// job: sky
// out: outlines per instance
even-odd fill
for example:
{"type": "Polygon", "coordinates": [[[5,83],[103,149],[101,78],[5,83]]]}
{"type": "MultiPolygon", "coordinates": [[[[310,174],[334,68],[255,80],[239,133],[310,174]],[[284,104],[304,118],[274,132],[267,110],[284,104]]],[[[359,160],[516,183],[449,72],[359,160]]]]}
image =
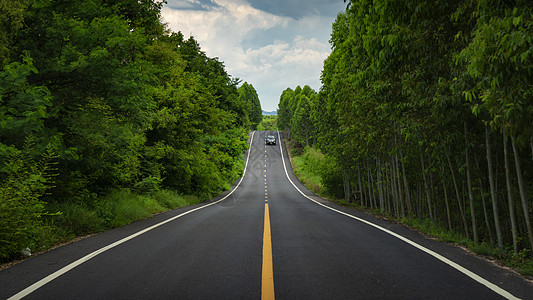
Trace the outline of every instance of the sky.
{"type": "Polygon", "coordinates": [[[324,59],[331,53],[330,41],[331,27],[338,13],[345,10],[346,5],[343,0],[168,0],[162,11],[162,18],[173,32],[181,31],[186,38],[192,35],[209,57],[216,57],[223,62],[229,74],[253,85],[258,94],[263,110],[272,111],[277,110],[280,94],[287,88],[308,85],[316,91],[320,89],[320,77],[324,59]]]}

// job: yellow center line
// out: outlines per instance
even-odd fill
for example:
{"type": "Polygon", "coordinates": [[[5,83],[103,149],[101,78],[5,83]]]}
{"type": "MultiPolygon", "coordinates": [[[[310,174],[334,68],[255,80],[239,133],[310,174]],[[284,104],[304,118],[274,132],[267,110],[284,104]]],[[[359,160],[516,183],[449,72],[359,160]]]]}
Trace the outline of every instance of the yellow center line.
{"type": "Polygon", "coordinates": [[[272,251],[271,236],[270,220],[269,215],[269,208],[268,203],[265,203],[264,231],[263,244],[263,251],[262,274],[262,300],[269,299],[275,299],[274,292],[273,269],[272,251]]]}

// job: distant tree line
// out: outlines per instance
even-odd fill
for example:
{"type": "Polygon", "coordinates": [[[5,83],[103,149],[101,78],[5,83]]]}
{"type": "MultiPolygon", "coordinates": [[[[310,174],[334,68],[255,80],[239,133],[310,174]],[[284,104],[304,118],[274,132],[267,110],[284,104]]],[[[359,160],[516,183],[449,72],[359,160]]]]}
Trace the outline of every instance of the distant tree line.
{"type": "Polygon", "coordinates": [[[428,219],[460,232],[470,239],[523,253],[533,250],[532,211],[533,197],[533,1],[460,0],[452,1],[391,0],[377,1],[350,1],[346,11],[338,15],[332,27],[331,40],[332,54],[325,60],[321,78],[322,86],[318,95],[307,88],[284,91],[279,100],[278,127],[289,132],[290,137],[305,145],[314,144],[336,164],[331,169],[327,188],[352,202],[400,217],[407,216],[428,219]]]}
{"type": "Polygon", "coordinates": [[[206,196],[219,192],[242,174],[242,153],[247,147],[247,132],[261,121],[261,108],[255,89],[245,82],[239,88],[239,80],[230,76],[219,59],[207,57],[193,37],[187,39],[180,33],[171,32],[161,20],[161,11],[164,1],[140,0],[111,1],[107,0],[4,0],[0,6],[0,239],[1,261],[22,247],[34,243],[44,214],[48,213],[47,202],[72,202],[93,205],[93,200],[123,188],[140,193],[148,193],[165,188],[183,193],[206,196]]]}

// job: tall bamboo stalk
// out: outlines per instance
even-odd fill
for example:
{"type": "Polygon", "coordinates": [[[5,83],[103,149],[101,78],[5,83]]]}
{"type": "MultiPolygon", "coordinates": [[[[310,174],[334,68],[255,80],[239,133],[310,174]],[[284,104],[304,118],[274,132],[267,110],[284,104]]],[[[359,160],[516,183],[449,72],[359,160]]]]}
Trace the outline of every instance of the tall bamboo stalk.
{"type": "Polygon", "coordinates": [[[531,225],[529,214],[529,210],[528,205],[527,196],[523,179],[519,154],[516,145],[515,137],[511,134],[511,141],[513,150],[518,183],[522,205],[523,212],[528,234],[530,245],[533,250],[533,231],[531,225]]]}
{"type": "MultiPolygon", "coordinates": [[[[444,194],[445,203],[447,218],[448,225],[448,229],[451,230],[452,228],[451,214],[450,212],[449,201],[448,196],[447,189],[444,178],[443,178],[442,182],[444,194]]],[[[443,174],[444,174],[444,170],[442,166],[441,166],[443,174]]]]}
{"type": "Polygon", "coordinates": [[[475,215],[474,204],[474,200],[472,188],[471,171],[469,153],[469,148],[467,130],[467,125],[464,121],[464,130],[466,146],[465,148],[466,164],[467,182],[470,207],[471,218],[474,241],[478,244],[479,240],[477,229],[477,225],[475,215]]]}
{"type": "Polygon", "coordinates": [[[435,221],[433,214],[431,203],[430,195],[429,193],[429,189],[426,177],[424,161],[424,156],[421,148],[420,155],[422,171],[423,176],[424,184],[426,195],[427,204],[429,212],[429,215],[431,220],[435,221]]]}
{"type": "Polygon", "coordinates": [[[508,157],[507,136],[505,126],[502,130],[503,134],[504,159],[505,168],[505,172],[507,192],[508,204],[510,216],[513,245],[514,252],[516,253],[518,252],[517,231],[517,227],[513,200],[511,180],[510,179],[510,169],[508,157]]]}
{"type": "Polygon", "coordinates": [[[459,211],[463,226],[464,231],[467,238],[469,239],[469,230],[468,230],[466,218],[461,201],[460,193],[458,187],[456,178],[451,161],[449,151],[448,149],[445,149],[445,153],[448,163],[449,168],[452,176],[452,180],[454,185],[455,195],[456,193],[456,199],[459,207],[459,211]]]}
{"type": "Polygon", "coordinates": [[[492,203],[493,209],[493,215],[495,223],[496,232],[498,245],[499,248],[503,248],[503,240],[500,223],[499,216],[499,211],[496,193],[492,163],[492,159],[490,147],[488,127],[485,127],[486,143],[486,156],[488,168],[490,189],[492,203]]]}

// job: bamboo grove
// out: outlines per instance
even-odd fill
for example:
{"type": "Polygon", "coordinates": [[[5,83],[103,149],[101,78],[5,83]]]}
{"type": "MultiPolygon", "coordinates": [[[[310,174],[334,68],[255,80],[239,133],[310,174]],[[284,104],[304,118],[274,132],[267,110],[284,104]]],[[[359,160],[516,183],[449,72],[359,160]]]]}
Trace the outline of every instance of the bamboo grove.
{"type": "Polygon", "coordinates": [[[324,173],[328,176],[324,184],[330,194],[339,194],[348,201],[402,217],[428,219],[458,232],[478,243],[490,243],[501,249],[524,253],[533,250],[533,235],[531,221],[533,200],[533,1],[477,1],[361,0],[348,2],[346,11],[339,14],[333,24],[330,42],[333,53],[325,60],[321,79],[322,85],[318,94],[307,87],[285,90],[279,99],[278,122],[280,129],[289,131],[290,137],[303,145],[315,145],[334,162],[324,173]]]}
{"type": "MultiPolygon", "coordinates": [[[[256,127],[261,120],[261,108],[257,94],[252,86],[230,76],[219,59],[207,57],[193,37],[187,39],[180,33],[171,32],[161,20],[161,11],[164,1],[140,0],[109,1],[105,0],[0,0],[0,261],[10,259],[24,247],[37,248],[40,233],[45,230],[44,217],[52,212],[49,203],[65,202],[96,209],[103,206],[100,199],[114,191],[124,189],[141,194],[166,189],[182,194],[197,195],[204,199],[229,187],[242,173],[242,155],[247,146],[248,131],[256,127]]],[[[104,208],[102,218],[109,218],[104,208]]]]}

